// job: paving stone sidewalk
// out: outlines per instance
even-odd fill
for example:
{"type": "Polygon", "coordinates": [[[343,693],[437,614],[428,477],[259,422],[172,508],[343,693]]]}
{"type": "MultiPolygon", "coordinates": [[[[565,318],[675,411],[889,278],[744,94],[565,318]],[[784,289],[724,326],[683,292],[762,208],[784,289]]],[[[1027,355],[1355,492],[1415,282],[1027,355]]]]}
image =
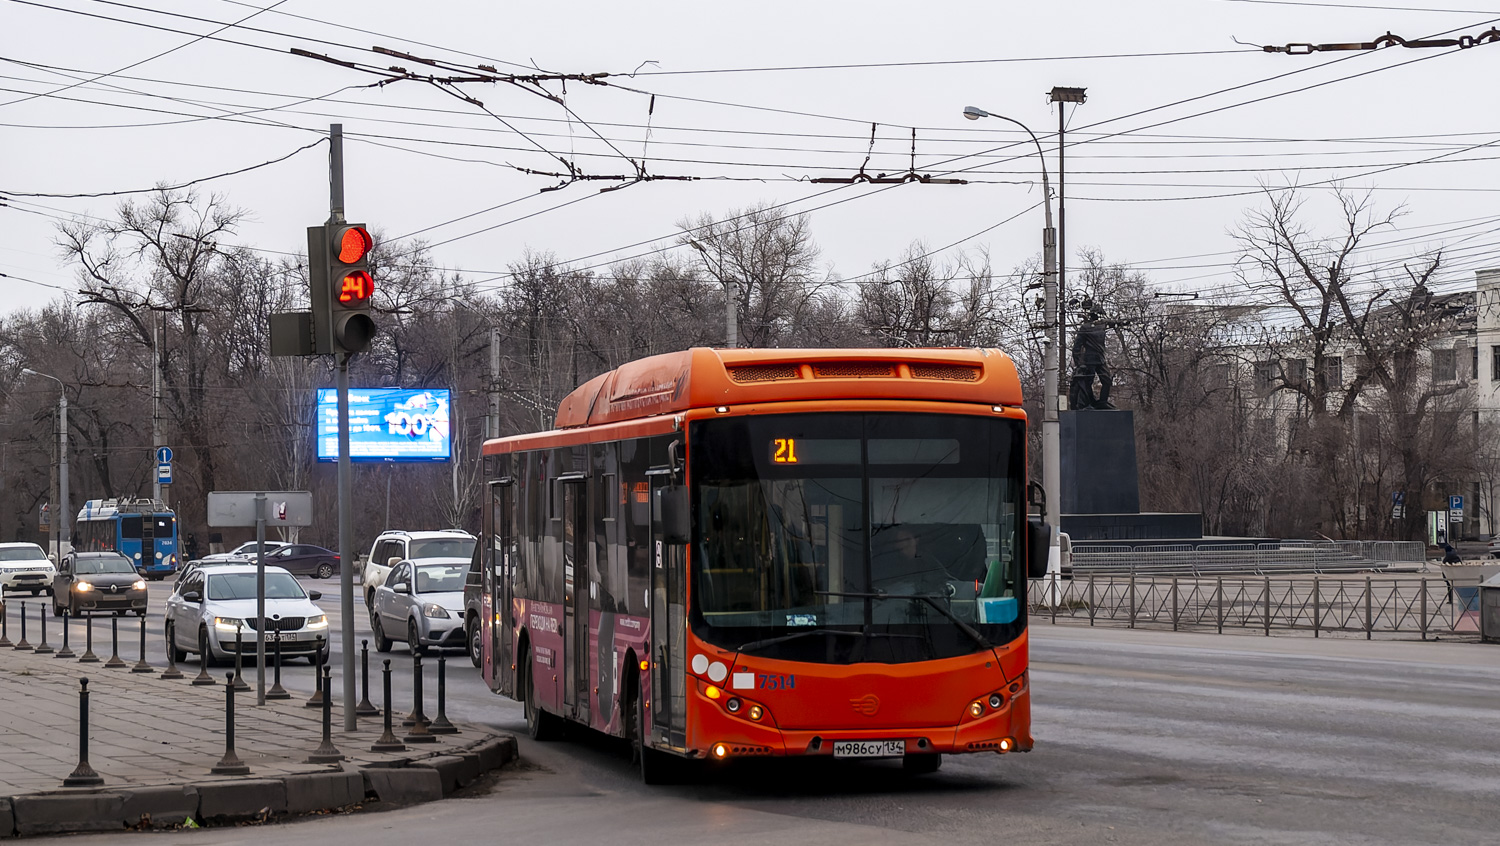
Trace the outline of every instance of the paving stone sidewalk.
{"type": "MultiPolygon", "coordinates": [[[[105,669],[104,663],[80,664],[74,659],[0,647],[0,838],[10,834],[3,826],[11,805],[21,817],[22,797],[80,793],[61,786],[79,760],[79,679],[87,676],[90,699],[89,762],[105,783],[92,792],[184,786],[190,789],[218,783],[281,781],[284,794],[295,791],[291,779],[323,773],[363,774],[365,787],[379,788],[390,773],[420,763],[437,765],[443,795],[478,774],[480,756],[494,767],[514,756],[514,739],[475,725],[459,724],[460,734],[441,736],[437,743],[408,746],[405,752],[375,753],[368,749],[382,733],[381,717],[361,717],[356,733],[342,732],[342,708],[333,708],[331,741],[346,758],[341,764],[308,764],[305,759],[322,743],[322,709],[304,707],[311,691],[293,690],[293,699],[256,706],[254,691],[236,693],[236,751],[251,772],[246,776],[225,777],[209,772],[225,753],[225,669],[212,670],[216,685],[192,686],[197,667],[182,666],[183,680],[162,680],[160,665],[151,673],[131,673],[132,660],[121,669],[105,669]]],[[[424,784],[423,790],[370,790],[401,795],[396,799],[437,798],[424,784]]],[[[412,704],[396,702],[393,720],[397,738],[409,731],[399,723],[412,704]]],[[[430,720],[436,713],[430,697],[425,711],[430,720]]],[[[94,827],[55,830],[101,830],[94,827]]],[[[341,690],[337,676],[332,689],[341,690]]]]}

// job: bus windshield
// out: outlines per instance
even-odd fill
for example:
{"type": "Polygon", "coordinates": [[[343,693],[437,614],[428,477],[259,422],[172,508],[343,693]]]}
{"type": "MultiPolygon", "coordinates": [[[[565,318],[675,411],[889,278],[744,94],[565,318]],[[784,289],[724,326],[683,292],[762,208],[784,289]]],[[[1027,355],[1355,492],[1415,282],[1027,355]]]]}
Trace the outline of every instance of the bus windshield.
{"type": "Polygon", "coordinates": [[[1018,539],[1025,506],[1021,499],[1023,424],[1019,421],[968,415],[880,413],[833,413],[729,418],[697,422],[690,431],[695,534],[691,620],[698,635],[719,646],[761,656],[828,663],[918,661],[973,653],[1015,639],[1025,625],[1018,539]]]}

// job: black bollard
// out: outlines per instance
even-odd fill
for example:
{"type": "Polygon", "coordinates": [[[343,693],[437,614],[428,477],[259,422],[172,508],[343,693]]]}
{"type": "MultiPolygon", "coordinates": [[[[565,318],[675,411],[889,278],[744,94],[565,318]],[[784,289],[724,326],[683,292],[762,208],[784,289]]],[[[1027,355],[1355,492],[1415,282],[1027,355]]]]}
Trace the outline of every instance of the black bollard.
{"type": "Polygon", "coordinates": [[[378,752],[394,752],[403,751],[407,748],[395,736],[392,731],[391,676],[390,659],[384,659],[383,676],[383,721],[384,731],[380,738],[370,747],[371,751],[378,752]]]}
{"type": "MultiPolygon", "coordinates": [[[[281,684],[281,662],[282,658],[281,643],[281,635],[278,627],[274,643],[274,683],[271,689],[266,692],[265,696],[266,700],[283,700],[290,699],[291,695],[281,684]]],[[[279,621],[279,614],[272,618],[279,621]]]]}
{"type": "Polygon", "coordinates": [[[445,712],[446,686],[446,674],[445,669],[446,657],[440,655],[438,661],[438,684],[437,715],[429,727],[429,731],[434,734],[456,734],[460,731],[447,719],[445,712]]]}
{"type": "Polygon", "coordinates": [[[4,591],[3,586],[0,586],[0,648],[11,648],[15,647],[8,637],[8,604],[4,598],[4,591]]]}
{"type": "Polygon", "coordinates": [[[357,716],[375,716],[381,713],[380,709],[375,707],[369,700],[368,691],[368,639],[361,640],[361,665],[362,697],[355,710],[357,716]]]}
{"type": "MultiPolygon", "coordinates": [[[[405,727],[414,726],[418,721],[422,696],[418,693],[414,698],[413,709],[401,719],[401,724],[405,727]]],[[[412,655],[413,663],[413,691],[421,691],[421,683],[420,679],[421,673],[420,656],[413,651],[412,655]]]]}
{"type": "Polygon", "coordinates": [[[159,678],[165,680],[179,680],[184,678],[184,674],[178,668],[175,661],[175,654],[178,650],[175,644],[175,637],[173,628],[169,626],[165,628],[166,634],[166,644],[168,660],[168,667],[160,674],[159,678]]]}
{"type": "Polygon", "coordinates": [[[118,616],[112,616],[111,621],[112,657],[102,666],[112,669],[124,668],[128,665],[120,658],[118,648],[118,616]]]}
{"type": "Polygon", "coordinates": [[[143,614],[140,618],[139,660],[131,669],[131,673],[152,673],[156,671],[148,664],[146,657],[147,619],[143,614]]]}
{"type": "MultiPolygon", "coordinates": [[[[331,738],[331,696],[325,696],[322,703],[322,741],[318,748],[306,759],[306,763],[317,764],[338,763],[344,759],[343,755],[333,744],[331,738]]],[[[328,690],[330,683],[330,669],[325,666],[322,670],[323,689],[328,690]]]]}
{"type": "Polygon", "coordinates": [[[250,773],[250,769],[237,755],[235,748],[235,687],[233,683],[233,674],[226,674],[226,750],[222,759],[210,769],[211,774],[226,775],[242,775],[250,773]]]}
{"type": "Polygon", "coordinates": [[[93,617],[90,615],[86,615],[86,648],[85,653],[77,659],[81,663],[97,663],[100,659],[92,652],[92,625],[93,617]]]}
{"type": "Polygon", "coordinates": [[[79,761],[73,772],[63,780],[63,787],[80,787],[97,786],[103,784],[103,779],[91,766],[88,761],[89,711],[89,696],[87,688],[88,680],[85,676],[80,681],[79,720],[80,741],[79,745],[80,755],[79,761]]]}
{"type": "Polygon", "coordinates": [[[15,643],[13,648],[18,651],[31,651],[33,647],[27,640],[26,629],[27,617],[26,606],[23,602],[21,608],[21,637],[19,641],[15,643]]]}
{"type": "Polygon", "coordinates": [[[410,732],[402,739],[407,743],[426,743],[437,742],[438,737],[429,731],[429,723],[423,711],[423,674],[420,654],[414,654],[413,697],[413,721],[410,732]]]}
{"type": "Polygon", "coordinates": [[[315,692],[305,703],[305,707],[321,707],[325,696],[323,681],[323,639],[320,635],[315,642],[315,692]]]}
{"type": "Polygon", "coordinates": [[[37,654],[54,654],[54,648],[49,645],[47,641],[47,608],[45,604],[39,608],[39,613],[41,633],[41,639],[34,651],[37,654]]]}
{"type": "Polygon", "coordinates": [[[249,686],[243,679],[242,674],[243,652],[242,622],[236,622],[236,644],[235,667],[233,678],[233,683],[236,690],[242,692],[250,690],[249,686]]]}
{"type": "Polygon", "coordinates": [[[70,633],[70,624],[71,620],[68,612],[65,608],[61,616],[63,629],[63,641],[62,648],[55,654],[54,658],[72,658],[76,657],[75,653],[71,650],[69,641],[70,633]]]}
{"type": "Polygon", "coordinates": [[[199,639],[200,671],[190,684],[197,686],[210,686],[216,683],[208,672],[208,668],[210,655],[206,629],[200,629],[199,639]]]}

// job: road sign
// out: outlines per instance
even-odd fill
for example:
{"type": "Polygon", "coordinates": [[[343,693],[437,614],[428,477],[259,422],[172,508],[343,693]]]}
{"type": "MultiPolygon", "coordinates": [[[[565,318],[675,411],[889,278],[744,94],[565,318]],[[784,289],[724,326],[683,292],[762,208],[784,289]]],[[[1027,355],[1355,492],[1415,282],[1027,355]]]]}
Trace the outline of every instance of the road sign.
{"type": "Polygon", "coordinates": [[[157,465],[157,481],[161,484],[171,484],[173,477],[171,463],[162,463],[157,465]]]}
{"type": "Polygon", "coordinates": [[[170,447],[163,446],[156,449],[156,459],[159,464],[167,464],[171,462],[173,457],[173,452],[170,447]]]}
{"type": "Polygon", "coordinates": [[[1405,509],[1404,504],[1398,504],[1392,507],[1392,520],[1401,520],[1405,519],[1405,509]]]}
{"type": "Polygon", "coordinates": [[[213,527],[236,526],[255,526],[257,521],[256,506],[256,496],[263,496],[266,502],[264,519],[267,526],[312,526],[312,498],[310,492],[301,491],[231,492],[216,492],[209,493],[207,514],[208,524],[213,527]]]}
{"type": "Polygon", "coordinates": [[[1404,506],[1404,491],[1393,491],[1391,495],[1392,501],[1394,506],[1404,506]]]}

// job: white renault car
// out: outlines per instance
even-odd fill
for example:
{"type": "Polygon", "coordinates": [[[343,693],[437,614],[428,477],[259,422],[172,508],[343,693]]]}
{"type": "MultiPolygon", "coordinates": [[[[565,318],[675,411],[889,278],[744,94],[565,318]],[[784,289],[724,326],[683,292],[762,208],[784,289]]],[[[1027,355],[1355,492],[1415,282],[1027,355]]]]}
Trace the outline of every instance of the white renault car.
{"type": "Polygon", "coordinates": [[[9,593],[27,591],[35,597],[43,592],[51,593],[53,581],[57,574],[55,566],[39,546],[33,543],[0,543],[0,589],[9,593]]]}
{"type": "MultiPolygon", "coordinates": [[[[207,665],[234,659],[237,629],[246,653],[253,656],[258,625],[255,564],[234,564],[201,568],[191,573],[176,588],[166,604],[165,639],[175,661],[184,661],[188,653],[200,652],[200,641],[207,644],[207,665]]],[[[319,591],[305,591],[294,575],[280,567],[265,567],[265,609],[268,640],[280,639],[283,658],[304,657],[316,664],[320,645],[324,661],[329,656],[329,625],[327,615],[314,602],[322,597],[319,591]]],[[[275,649],[268,644],[267,655],[275,649]]]]}

